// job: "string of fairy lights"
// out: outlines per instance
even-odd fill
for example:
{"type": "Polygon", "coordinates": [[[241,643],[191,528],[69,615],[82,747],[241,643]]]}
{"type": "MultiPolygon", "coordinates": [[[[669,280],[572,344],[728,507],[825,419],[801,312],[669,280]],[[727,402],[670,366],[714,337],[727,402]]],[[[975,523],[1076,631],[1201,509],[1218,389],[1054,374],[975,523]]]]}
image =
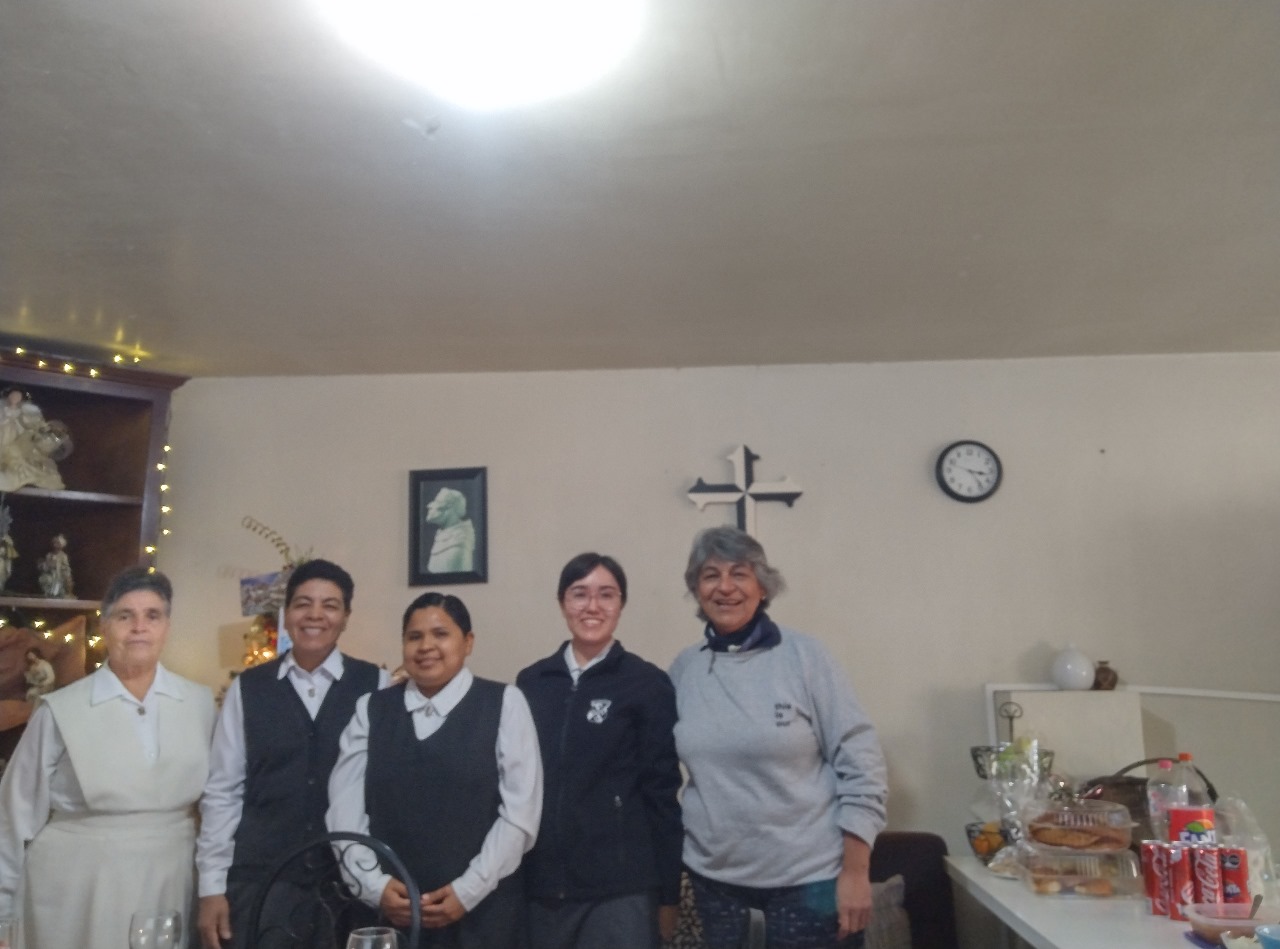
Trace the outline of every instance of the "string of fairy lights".
{"type": "MultiPolygon", "coordinates": [[[[112,369],[129,369],[140,365],[143,357],[137,354],[126,355],[117,353],[104,360],[81,359],[36,352],[25,346],[15,345],[5,351],[0,349],[0,365],[17,366],[72,376],[83,376],[93,379],[101,378],[112,369]]],[[[60,636],[65,645],[75,644],[80,629],[85,631],[86,667],[99,668],[106,657],[103,637],[95,630],[101,615],[100,609],[94,609],[92,627],[87,623],[63,632],[64,625],[52,625],[49,617],[41,614],[37,606],[34,616],[22,622],[49,642],[60,636]]],[[[171,537],[172,531],[165,521],[172,511],[167,474],[171,446],[163,445],[164,459],[154,465],[161,474],[158,531],[160,537],[171,537]]],[[[151,573],[156,570],[157,543],[144,546],[147,567],[151,573]]],[[[74,607],[60,607],[56,598],[50,598],[46,609],[74,612],[74,607]]],[[[10,617],[0,614],[0,629],[15,623],[10,617]]],[[[25,607],[30,604],[31,597],[20,597],[25,607]]]]}
{"type": "MultiPolygon", "coordinates": [[[[67,375],[85,374],[91,378],[98,378],[101,374],[103,364],[86,363],[82,361],[79,365],[71,359],[32,352],[23,346],[13,346],[11,355],[18,357],[17,362],[40,370],[59,369],[67,375]]],[[[111,357],[110,363],[121,367],[140,364],[143,358],[137,355],[127,356],[117,353],[111,357]]],[[[8,359],[4,361],[11,364],[16,360],[8,359]]]]}

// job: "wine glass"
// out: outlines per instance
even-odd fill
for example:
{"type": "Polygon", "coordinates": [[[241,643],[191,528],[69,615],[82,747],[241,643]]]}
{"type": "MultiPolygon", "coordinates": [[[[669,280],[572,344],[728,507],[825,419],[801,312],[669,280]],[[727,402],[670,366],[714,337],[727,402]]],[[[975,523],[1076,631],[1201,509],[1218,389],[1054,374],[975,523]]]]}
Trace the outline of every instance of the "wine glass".
{"type": "Polygon", "coordinates": [[[137,911],[131,918],[129,940],[130,949],[177,949],[181,946],[182,928],[182,917],[178,911],[163,911],[155,915],[137,911]]]}
{"type": "Polygon", "coordinates": [[[346,949],[398,949],[398,937],[394,929],[387,927],[369,927],[353,930],[349,936],[346,945],[346,949]]]}

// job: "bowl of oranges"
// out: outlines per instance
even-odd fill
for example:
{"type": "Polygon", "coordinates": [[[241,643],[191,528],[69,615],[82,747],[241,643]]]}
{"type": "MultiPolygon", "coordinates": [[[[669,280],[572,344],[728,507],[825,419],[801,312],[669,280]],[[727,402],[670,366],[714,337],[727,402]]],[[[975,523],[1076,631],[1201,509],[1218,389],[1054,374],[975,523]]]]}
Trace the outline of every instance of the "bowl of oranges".
{"type": "Polygon", "coordinates": [[[998,851],[1008,845],[1010,839],[999,821],[979,822],[966,823],[965,828],[969,844],[976,857],[984,864],[988,864],[998,851]]]}

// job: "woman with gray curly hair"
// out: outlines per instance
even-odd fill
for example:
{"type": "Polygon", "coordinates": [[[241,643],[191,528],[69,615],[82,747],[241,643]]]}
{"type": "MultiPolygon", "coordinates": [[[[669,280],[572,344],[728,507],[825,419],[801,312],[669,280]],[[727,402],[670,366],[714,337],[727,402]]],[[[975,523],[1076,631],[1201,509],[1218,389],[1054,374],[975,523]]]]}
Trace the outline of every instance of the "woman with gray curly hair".
{"type": "Polygon", "coordinates": [[[785,585],[756,539],[733,527],[702,530],[694,540],[685,575],[686,585],[699,604],[698,616],[705,621],[704,643],[682,651],[671,667],[679,718],[675,733],[678,754],[689,775],[683,798],[685,837],[683,855],[708,949],[738,949],[744,942],[752,909],[763,915],[768,946],[790,949],[829,949],[860,946],[871,911],[869,852],[885,821],[886,773],[878,737],[835,660],[817,639],[776,624],[765,610],[785,585]]]}

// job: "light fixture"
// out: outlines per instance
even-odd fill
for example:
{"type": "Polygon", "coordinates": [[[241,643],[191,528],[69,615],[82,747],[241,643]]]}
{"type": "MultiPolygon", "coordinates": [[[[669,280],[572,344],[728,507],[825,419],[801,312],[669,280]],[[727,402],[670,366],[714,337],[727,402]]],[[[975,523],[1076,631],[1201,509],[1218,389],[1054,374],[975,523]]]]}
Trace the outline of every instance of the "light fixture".
{"type": "Polygon", "coordinates": [[[525,105],[574,92],[599,79],[622,60],[638,40],[644,22],[645,0],[315,0],[322,12],[349,43],[385,67],[453,103],[473,110],[493,110],[525,105]]]}

